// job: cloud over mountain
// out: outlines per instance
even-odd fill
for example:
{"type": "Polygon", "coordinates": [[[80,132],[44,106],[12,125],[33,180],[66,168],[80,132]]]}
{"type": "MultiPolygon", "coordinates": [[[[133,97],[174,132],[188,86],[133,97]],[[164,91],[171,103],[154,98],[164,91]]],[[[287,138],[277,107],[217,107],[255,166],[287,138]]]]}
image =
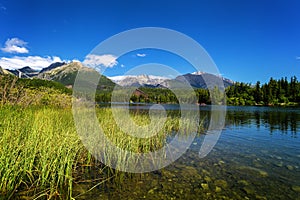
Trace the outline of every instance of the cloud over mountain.
{"type": "Polygon", "coordinates": [[[54,56],[50,57],[50,56],[45,57],[35,56],[27,56],[23,57],[19,56],[14,56],[10,58],[6,57],[1,57],[0,60],[0,66],[2,66],[4,68],[12,69],[26,67],[24,66],[29,66],[33,68],[34,69],[39,70],[46,67],[55,62],[63,62],[60,57],[54,56]]]}
{"type": "Polygon", "coordinates": [[[90,54],[86,56],[84,62],[83,60],[83,64],[89,67],[95,68],[96,69],[111,68],[118,64],[117,57],[111,54],[95,55],[97,54],[90,54]]]}
{"type": "Polygon", "coordinates": [[[13,53],[22,54],[27,53],[30,51],[25,47],[27,44],[28,43],[18,38],[10,38],[12,39],[7,39],[6,43],[5,41],[5,46],[2,48],[0,49],[4,52],[9,53],[13,53]]]}

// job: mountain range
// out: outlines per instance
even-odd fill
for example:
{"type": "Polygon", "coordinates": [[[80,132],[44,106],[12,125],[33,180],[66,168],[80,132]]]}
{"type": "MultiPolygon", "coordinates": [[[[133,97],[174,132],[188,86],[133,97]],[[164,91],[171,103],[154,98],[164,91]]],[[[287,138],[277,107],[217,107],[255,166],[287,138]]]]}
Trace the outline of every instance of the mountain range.
{"type": "Polygon", "coordinates": [[[117,84],[121,86],[128,87],[158,87],[163,86],[164,82],[170,80],[169,78],[151,75],[147,75],[144,74],[140,75],[129,75],[121,76],[107,77],[117,84]]]}
{"type": "MultiPolygon", "coordinates": [[[[195,72],[178,76],[172,79],[164,77],[149,75],[129,75],[121,76],[107,77],[103,75],[101,76],[99,85],[101,88],[112,89],[117,84],[121,86],[132,87],[138,87],[161,88],[167,88],[171,86],[187,83],[195,88],[207,88],[213,85],[218,81],[222,80],[225,87],[231,86],[234,82],[232,80],[223,78],[215,75],[203,72],[195,72]]],[[[79,69],[91,72],[94,71],[97,73],[95,70],[84,66],[79,62],[73,62],[69,63],[61,62],[56,62],[45,68],[39,71],[33,69],[28,66],[15,70],[7,70],[0,68],[0,74],[8,73],[25,78],[36,78],[50,80],[62,83],[66,86],[72,87],[79,69]]]]}
{"type": "Polygon", "coordinates": [[[195,73],[190,73],[178,76],[174,79],[164,77],[149,75],[127,75],[123,76],[107,77],[117,84],[125,87],[140,87],[163,88],[168,88],[171,86],[180,86],[177,84],[182,84],[184,87],[183,83],[187,83],[193,87],[196,88],[207,88],[210,86],[214,86],[214,85],[222,80],[225,88],[229,86],[233,85],[234,82],[229,79],[227,79],[211,74],[203,72],[193,72],[195,73]]]}
{"type": "Polygon", "coordinates": [[[7,71],[8,71],[12,74],[16,75],[14,76],[19,76],[21,78],[28,78],[33,77],[38,75],[39,71],[31,68],[32,67],[27,66],[19,69],[15,69],[13,70],[7,69],[7,71]]]}

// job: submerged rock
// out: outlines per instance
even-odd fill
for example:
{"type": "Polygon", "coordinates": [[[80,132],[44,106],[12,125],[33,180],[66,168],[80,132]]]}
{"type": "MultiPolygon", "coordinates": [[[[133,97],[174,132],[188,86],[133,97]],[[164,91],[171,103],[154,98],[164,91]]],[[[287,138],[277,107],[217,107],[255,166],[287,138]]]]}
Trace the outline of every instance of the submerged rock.
{"type": "Polygon", "coordinates": [[[167,177],[176,177],[175,173],[173,171],[167,170],[163,170],[162,169],[161,174],[160,176],[167,177]]]}
{"type": "Polygon", "coordinates": [[[254,166],[254,167],[259,168],[260,168],[264,166],[260,163],[260,159],[258,158],[252,161],[254,166]]]}
{"type": "Polygon", "coordinates": [[[259,200],[267,200],[267,198],[263,196],[260,195],[256,195],[255,198],[259,200]]]}
{"type": "Polygon", "coordinates": [[[300,186],[292,186],[292,190],[296,191],[294,192],[299,192],[300,194],[300,186]]]}
{"type": "Polygon", "coordinates": [[[216,180],[214,183],[215,185],[220,187],[224,189],[228,187],[228,183],[224,180],[223,180],[219,179],[221,180],[216,180]]]}
{"type": "Polygon", "coordinates": [[[211,182],[211,178],[209,176],[205,176],[204,179],[206,182],[211,182]]]}
{"type": "Polygon", "coordinates": [[[246,186],[250,184],[245,180],[239,180],[238,183],[240,184],[244,184],[242,185],[246,186]]]}
{"type": "Polygon", "coordinates": [[[276,159],[281,160],[282,158],[283,157],[277,156],[276,155],[276,159]]]}
{"type": "Polygon", "coordinates": [[[217,163],[220,165],[222,165],[226,163],[222,160],[221,160],[217,163]]]}
{"type": "Polygon", "coordinates": [[[149,194],[154,194],[155,190],[157,190],[157,188],[153,188],[149,190],[148,193],[149,194]]]}
{"type": "Polygon", "coordinates": [[[252,188],[247,186],[243,188],[243,191],[248,195],[256,193],[254,192],[256,191],[252,188]]]}
{"type": "Polygon", "coordinates": [[[265,171],[261,170],[261,169],[248,166],[240,166],[239,169],[242,170],[248,170],[256,172],[263,177],[267,177],[268,175],[269,174],[265,171]]]}
{"type": "Polygon", "coordinates": [[[262,170],[260,170],[258,171],[261,176],[266,177],[268,176],[268,173],[262,170]]]}
{"type": "Polygon", "coordinates": [[[202,169],[202,173],[205,174],[210,175],[210,172],[206,171],[208,170],[202,169]]]}
{"type": "Polygon", "coordinates": [[[191,178],[192,177],[197,178],[201,178],[201,177],[198,171],[195,167],[187,166],[186,166],[182,174],[183,176],[191,178]]]}
{"type": "Polygon", "coordinates": [[[222,189],[220,187],[216,186],[215,191],[216,192],[218,193],[222,191],[222,189]]]}
{"type": "Polygon", "coordinates": [[[294,167],[290,165],[285,166],[287,167],[287,169],[292,171],[293,169],[294,171],[294,167]]]}
{"type": "Polygon", "coordinates": [[[209,185],[205,183],[201,183],[201,187],[205,190],[209,190],[209,185]]]}
{"type": "Polygon", "coordinates": [[[274,164],[274,165],[278,167],[283,167],[283,162],[281,161],[274,164]]]}

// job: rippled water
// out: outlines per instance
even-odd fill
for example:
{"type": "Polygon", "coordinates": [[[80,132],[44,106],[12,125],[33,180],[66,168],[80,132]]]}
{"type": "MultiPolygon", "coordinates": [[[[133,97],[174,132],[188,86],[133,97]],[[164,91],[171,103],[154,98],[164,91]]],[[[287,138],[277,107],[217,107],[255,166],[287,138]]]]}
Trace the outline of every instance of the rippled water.
{"type": "MultiPolygon", "coordinates": [[[[203,135],[197,136],[187,152],[179,159],[176,162],[165,168],[151,173],[139,174],[131,174],[120,183],[117,184],[113,181],[107,182],[96,187],[93,190],[80,197],[88,199],[208,199],[300,199],[300,108],[249,107],[227,107],[226,125],[217,144],[211,152],[204,158],[200,159],[198,153],[203,140],[203,135]]],[[[205,107],[200,107],[202,118],[210,114],[210,106],[205,107]]],[[[81,185],[82,190],[91,188],[91,184],[81,185]]],[[[165,108],[175,110],[179,107],[169,105],[165,108]]],[[[131,109],[147,109],[148,105],[143,107],[139,106],[131,109]]]]}

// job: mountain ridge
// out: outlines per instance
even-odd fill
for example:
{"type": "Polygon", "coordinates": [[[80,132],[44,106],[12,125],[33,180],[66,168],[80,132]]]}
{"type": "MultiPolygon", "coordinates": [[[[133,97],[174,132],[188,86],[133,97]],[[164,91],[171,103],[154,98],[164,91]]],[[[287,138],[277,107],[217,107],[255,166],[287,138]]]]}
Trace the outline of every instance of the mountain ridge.
{"type": "Polygon", "coordinates": [[[143,75],[129,75],[121,76],[107,77],[117,84],[121,86],[128,87],[146,87],[144,86],[152,87],[156,87],[166,80],[168,80],[168,78],[159,76],[149,75],[141,74],[143,75]]]}
{"type": "MultiPolygon", "coordinates": [[[[79,70],[91,73],[98,73],[95,69],[89,68],[83,65],[82,63],[78,62],[70,62],[72,63],[67,63],[63,65],[54,67],[50,70],[46,70],[38,75],[38,78],[42,79],[51,80],[62,83],[64,85],[70,88],[72,88],[76,79],[77,75],[77,74],[79,70]]],[[[105,76],[101,75],[99,80],[98,87],[99,89],[106,90],[112,90],[115,85],[112,81],[105,76]]],[[[87,80],[82,80],[85,81],[89,81],[87,80]]]]}
{"type": "MultiPolygon", "coordinates": [[[[205,89],[210,88],[214,86],[223,82],[225,88],[226,88],[234,84],[232,80],[208,73],[199,71],[195,72],[189,73],[177,76],[178,77],[173,78],[151,75],[144,75],[146,74],[136,75],[114,76],[107,77],[103,75],[101,76],[103,81],[108,85],[110,89],[113,89],[114,85],[117,84],[124,87],[140,87],[159,88],[180,87],[184,86],[187,83],[194,88],[201,88],[205,89]]],[[[69,87],[72,87],[76,78],[78,70],[83,70],[92,72],[97,70],[85,66],[80,62],[72,62],[68,63],[62,62],[56,62],[38,71],[33,69],[28,66],[22,68],[17,70],[6,70],[15,75],[19,77],[19,73],[22,72],[22,78],[33,78],[31,77],[59,82],[69,87]]],[[[102,87],[106,89],[105,85],[102,84],[102,87]]]]}
{"type": "Polygon", "coordinates": [[[204,72],[192,72],[194,73],[189,73],[182,75],[180,75],[172,79],[170,78],[158,76],[148,75],[136,75],[114,76],[107,77],[109,78],[115,83],[125,87],[142,87],[163,88],[167,88],[177,83],[177,84],[181,84],[183,87],[182,83],[184,84],[188,82],[188,84],[195,88],[202,88],[206,89],[212,87],[217,83],[221,83],[220,81],[222,80],[225,88],[230,86],[234,84],[234,81],[230,80],[230,79],[204,72]]]}
{"type": "Polygon", "coordinates": [[[25,67],[18,69],[7,69],[7,71],[8,71],[12,74],[16,76],[18,76],[22,78],[27,78],[36,76],[39,72],[39,71],[32,68],[28,66],[25,66],[25,67]]]}
{"type": "Polygon", "coordinates": [[[43,73],[47,71],[49,71],[56,68],[64,65],[68,63],[65,62],[56,62],[51,64],[47,67],[46,68],[42,68],[42,70],[38,73],[43,73]]]}

